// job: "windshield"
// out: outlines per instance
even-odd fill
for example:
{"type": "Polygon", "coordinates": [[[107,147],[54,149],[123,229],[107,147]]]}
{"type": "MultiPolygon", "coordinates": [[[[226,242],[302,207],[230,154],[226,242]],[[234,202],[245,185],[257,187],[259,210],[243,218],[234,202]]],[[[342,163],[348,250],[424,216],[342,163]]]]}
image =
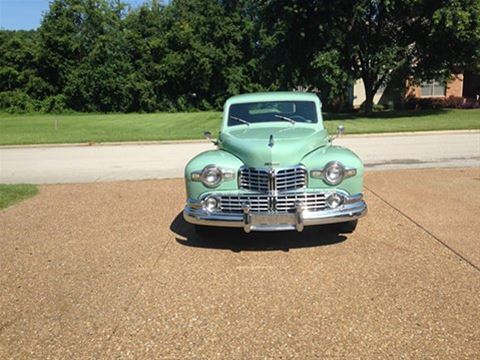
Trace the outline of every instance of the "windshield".
{"type": "Polygon", "coordinates": [[[278,101],[276,102],[260,102],[236,104],[231,105],[229,109],[228,120],[228,126],[232,126],[268,122],[287,121],[291,123],[317,123],[317,117],[315,103],[311,101],[278,101]]]}

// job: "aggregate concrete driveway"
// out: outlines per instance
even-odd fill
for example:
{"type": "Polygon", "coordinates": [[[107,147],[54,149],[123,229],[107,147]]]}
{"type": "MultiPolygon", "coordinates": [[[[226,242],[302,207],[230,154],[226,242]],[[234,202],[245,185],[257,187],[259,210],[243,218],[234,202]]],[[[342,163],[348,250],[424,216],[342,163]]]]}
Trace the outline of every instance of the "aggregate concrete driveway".
{"type": "Polygon", "coordinates": [[[235,231],[221,232],[210,239],[200,239],[179,216],[185,196],[181,179],[129,182],[42,186],[40,195],[0,213],[0,358],[238,358],[271,357],[441,358],[446,359],[477,358],[480,351],[480,224],[478,216],[480,204],[480,169],[418,170],[368,173],[366,196],[370,210],[353,235],[335,234],[324,228],[310,229],[302,233],[252,234],[247,236],[235,231]]]}

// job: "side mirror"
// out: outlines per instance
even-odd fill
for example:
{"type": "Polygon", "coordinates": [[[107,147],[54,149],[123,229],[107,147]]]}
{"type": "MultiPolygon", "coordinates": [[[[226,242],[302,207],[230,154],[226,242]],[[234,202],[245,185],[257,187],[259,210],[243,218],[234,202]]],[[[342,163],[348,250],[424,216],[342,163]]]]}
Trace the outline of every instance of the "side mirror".
{"type": "Polygon", "coordinates": [[[212,141],[212,135],[210,131],[204,131],[203,136],[204,134],[204,138],[209,140],[212,141]]]}
{"type": "Polygon", "coordinates": [[[205,138],[211,141],[214,145],[218,145],[218,141],[213,139],[212,136],[212,135],[210,131],[204,131],[204,138],[205,138]]]}
{"type": "Polygon", "coordinates": [[[330,139],[330,143],[331,142],[337,138],[341,136],[345,133],[345,127],[343,125],[339,125],[337,128],[337,133],[336,135],[331,137],[330,139]]]}

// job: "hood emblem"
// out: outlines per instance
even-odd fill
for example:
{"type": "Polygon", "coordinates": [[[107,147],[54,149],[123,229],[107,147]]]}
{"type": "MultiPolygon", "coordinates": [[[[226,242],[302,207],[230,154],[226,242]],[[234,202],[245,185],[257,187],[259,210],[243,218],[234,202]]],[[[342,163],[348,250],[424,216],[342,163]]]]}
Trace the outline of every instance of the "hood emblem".
{"type": "Polygon", "coordinates": [[[274,139],[273,135],[270,135],[268,146],[271,147],[275,146],[274,145],[274,139]]]}

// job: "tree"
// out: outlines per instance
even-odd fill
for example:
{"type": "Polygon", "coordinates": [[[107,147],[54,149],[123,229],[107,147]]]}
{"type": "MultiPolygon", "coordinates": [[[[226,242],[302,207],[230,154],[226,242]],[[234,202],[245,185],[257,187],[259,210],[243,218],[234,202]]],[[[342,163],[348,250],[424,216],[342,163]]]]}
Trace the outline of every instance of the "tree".
{"type": "Polygon", "coordinates": [[[271,0],[263,2],[254,9],[258,14],[256,19],[259,24],[258,41],[262,48],[260,52],[261,64],[264,73],[271,75],[263,80],[268,83],[276,84],[278,88],[288,90],[298,87],[318,89],[323,100],[330,103],[344,95],[346,87],[352,82],[348,69],[348,64],[342,63],[340,55],[344,46],[345,31],[334,18],[340,12],[329,1],[283,0],[271,0]]]}
{"type": "Polygon", "coordinates": [[[430,0],[420,1],[365,0],[352,2],[347,1],[342,8],[348,10],[337,19],[346,19],[340,25],[348,24],[345,43],[351,50],[348,60],[355,75],[363,79],[366,94],[365,111],[369,115],[372,110],[373,98],[379,87],[388,84],[392,77],[400,73],[404,77],[411,77],[415,79],[447,79],[452,73],[461,71],[471,60],[480,45],[478,30],[480,26],[480,6],[478,0],[434,1],[430,0]]]}
{"type": "Polygon", "coordinates": [[[367,99],[365,105],[366,112],[371,113],[373,97],[379,87],[388,83],[393,77],[443,80],[467,66],[474,70],[480,56],[480,2],[476,0],[233,0],[172,0],[166,5],[159,0],[150,0],[135,8],[130,8],[119,0],[53,0],[37,31],[23,32],[0,31],[0,107],[23,111],[42,109],[48,111],[66,106],[79,111],[167,111],[220,108],[227,97],[240,93],[265,90],[288,90],[299,87],[320,92],[321,99],[327,104],[341,103],[347,89],[358,78],[363,79],[367,99]]]}
{"type": "Polygon", "coordinates": [[[480,2],[476,0],[455,0],[449,1],[427,0],[312,0],[271,0],[266,2],[262,12],[268,33],[275,38],[274,57],[284,63],[283,86],[302,85],[316,86],[331,96],[338,96],[347,84],[358,78],[363,80],[366,95],[365,110],[369,115],[372,110],[373,98],[379,87],[386,84],[395,76],[423,79],[435,77],[445,79],[453,72],[459,71],[470,62],[480,45],[480,2]]]}
{"type": "Polygon", "coordinates": [[[127,47],[127,52],[134,70],[131,75],[130,90],[132,97],[132,102],[129,111],[144,111],[151,112],[161,108],[161,95],[164,82],[161,68],[159,64],[161,60],[166,54],[166,48],[165,33],[162,27],[164,7],[159,1],[155,0],[149,3],[147,1],[137,8],[130,11],[125,19],[125,27],[127,47]]]}
{"type": "Polygon", "coordinates": [[[41,99],[53,92],[48,83],[41,78],[38,71],[38,37],[36,32],[32,31],[0,31],[0,92],[18,90],[26,93],[30,97],[37,99],[41,99]]]}
{"type": "Polygon", "coordinates": [[[40,49],[40,71],[44,79],[48,81],[57,93],[65,94],[70,108],[81,111],[126,111],[130,106],[131,99],[128,91],[129,77],[133,70],[127,54],[127,48],[123,28],[123,22],[126,6],[119,1],[111,2],[104,0],[56,0],[51,3],[49,12],[45,16],[39,29],[40,49]]]}
{"type": "Polygon", "coordinates": [[[250,33],[252,26],[247,17],[240,16],[241,6],[228,1],[223,4],[217,0],[174,0],[165,8],[162,24],[165,46],[165,55],[158,61],[164,83],[161,90],[168,95],[165,101],[176,102],[177,107],[182,108],[189,106],[204,108],[220,108],[227,97],[245,91],[255,88],[251,74],[255,73],[251,59],[251,48],[250,33]]]}

